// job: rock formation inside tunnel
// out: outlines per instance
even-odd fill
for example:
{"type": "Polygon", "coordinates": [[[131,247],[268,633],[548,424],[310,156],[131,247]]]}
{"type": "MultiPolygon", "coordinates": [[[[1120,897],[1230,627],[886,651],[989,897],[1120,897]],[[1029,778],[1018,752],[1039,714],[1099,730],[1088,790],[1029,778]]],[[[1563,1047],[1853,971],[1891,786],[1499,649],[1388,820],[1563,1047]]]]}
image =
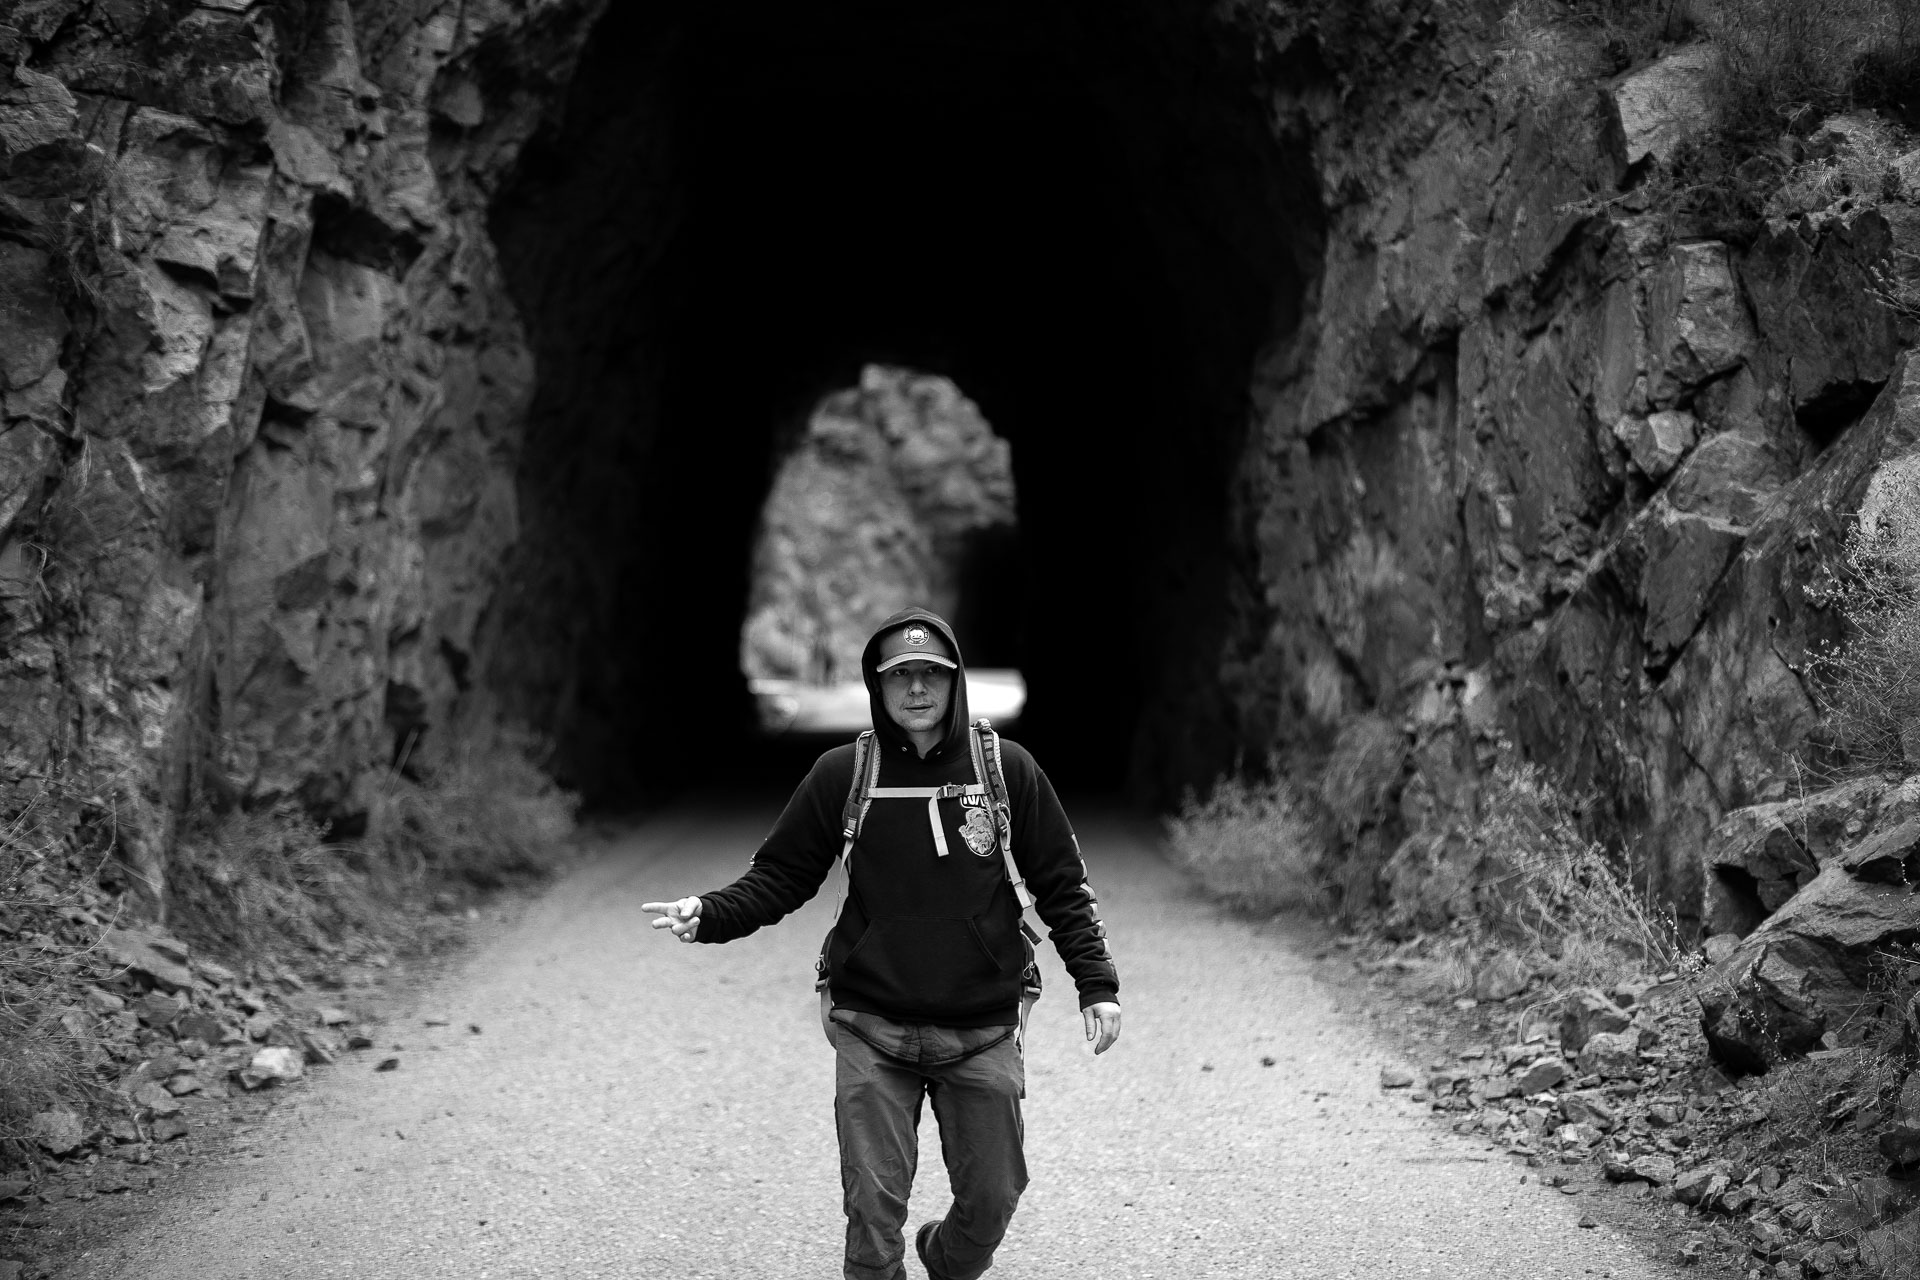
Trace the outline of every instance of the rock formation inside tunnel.
{"type": "MultiPolygon", "coordinates": [[[[163,885],[177,816],[209,794],[245,806],[293,797],[337,822],[373,821],[382,770],[425,770],[511,721],[549,736],[558,773],[602,799],[662,791],[716,771],[752,718],[736,659],[753,530],[781,427],[874,362],[953,378],[1013,447],[1023,565],[1015,655],[1032,693],[1023,733],[1059,780],[1156,801],[1276,750],[1309,761],[1357,721],[1387,728],[1406,759],[1369,838],[1385,853],[1408,831],[1472,814],[1475,779],[1496,736],[1606,798],[1606,818],[1685,920],[1701,910],[1703,835],[1726,809],[1779,796],[1817,721],[1806,656],[1842,627],[1821,587],[1872,474],[1920,436],[1906,354],[1914,327],[1874,286],[1920,245],[1916,189],[1776,219],[1740,239],[1689,235],[1649,202],[1641,180],[1698,123],[1673,85],[1705,73],[1695,51],[1558,98],[1550,112],[1512,97],[1484,33],[1432,0],[979,4],[956,9],[319,0],[193,8],[160,0],[40,0],[0,24],[0,719],[7,804],[69,774],[110,813],[122,857],[148,885],[163,885]]],[[[1444,914],[1444,898],[1406,860],[1383,869],[1392,899],[1444,914]]]]}
{"type": "Polygon", "coordinates": [[[741,629],[739,668],[748,679],[796,681],[821,687],[860,682],[861,653],[878,625],[901,608],[929,606],[953,624],[963,652],[974,667],[995,665],[1001,639],[995,624],[1020,591],[1011,452],[973,405],[949,379],[876,365],[862,369],[859,385],[830,394],[815,407],[781,456],[756,528],[746,617],[741,629]]]}

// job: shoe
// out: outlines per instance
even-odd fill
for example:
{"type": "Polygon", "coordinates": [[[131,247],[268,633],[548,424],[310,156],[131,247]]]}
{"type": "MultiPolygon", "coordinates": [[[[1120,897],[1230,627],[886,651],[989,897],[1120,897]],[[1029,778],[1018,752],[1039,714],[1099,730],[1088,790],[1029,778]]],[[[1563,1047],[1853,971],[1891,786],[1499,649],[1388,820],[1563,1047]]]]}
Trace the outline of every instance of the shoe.
{"type": "Polygon", "coordinates": [[[934,1232],[941,1224],[941,1219],[934,1219],[923,1224],[916,1230],[915,1243],[916,1254],[932,1280],[940,1280],[933,1271],[927,1255],[928,1246],[934,1232]]]}

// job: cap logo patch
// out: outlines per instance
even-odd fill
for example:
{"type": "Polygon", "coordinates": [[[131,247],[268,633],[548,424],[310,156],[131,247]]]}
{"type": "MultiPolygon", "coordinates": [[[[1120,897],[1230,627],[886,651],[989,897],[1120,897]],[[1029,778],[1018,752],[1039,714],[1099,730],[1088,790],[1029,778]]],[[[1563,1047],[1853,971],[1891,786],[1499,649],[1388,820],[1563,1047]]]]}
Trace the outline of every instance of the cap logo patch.
{"type": "Polygon", "coordinates": [[[906,644],[916,647],[926,646],[930,639],[930,632],[923,626],[915,625],[909,627],[904,631],[903,638],[906,644]]]}

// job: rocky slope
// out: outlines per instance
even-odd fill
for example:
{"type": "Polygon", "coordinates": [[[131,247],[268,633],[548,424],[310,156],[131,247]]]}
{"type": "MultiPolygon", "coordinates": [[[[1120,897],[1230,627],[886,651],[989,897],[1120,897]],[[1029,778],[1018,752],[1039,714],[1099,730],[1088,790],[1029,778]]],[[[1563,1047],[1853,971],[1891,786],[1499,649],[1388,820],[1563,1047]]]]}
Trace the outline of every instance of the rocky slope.
{"type": "MultiPolygon", "coordinates": [[[[20,793],[69,775],[113,827],[132,880],[162,898],[177,816],[197,794],[259,802],[295,794],[348,831],[377,819],[373,778],[400,756],[421,766],[508,714],[564,738],[583,772],[636,716],[679,725],[684,691],[713,688],[734,651],[656,694],[625,693],[691,611],[673,568],[700,547],[745,547],[747,517],[701,490],[761,447],[702,420],[725,388],[661,393],[688,325],[731,331],[759,302],[714,291],[679,255],[707,218],[752,250],[741,210],[688,196],[698,131],[673,125],[728,56],[797,93],[810,81],[734,27],[676,64],[689,16],[600,15],[591,0],[381,4],[36,0],[11,7],[0,30],[0,381],[0,782],[20,793]]],[[[1920,233],[1908,157],[1879,197],[1783,214],[1748,244],[1679,236],[1637,184],[1698,120],[1699,50],[1535,104],[1506,91],[1489,45],[1431,0],[1157,6],[1142,0],[1085,29],[1066,10],[938,46],[1020,51],[1085,90],[1113,129],[1114,173],[1154,240],[1193,412],[1165,412],[1151,370],[1099,403],[1152,419],[1138,433],[1100,441],[1097,420],[1050,456],[1015,439],[1027,474],[1065,494],[1117,458],[1137,487],[1037,533],[1046,584],[1138,582],[1114,675],[1139,697],[1133,780],[1157,796],[1278,745],[1316,749],[1363,711],[1411,721],[1416,751],[1380,840],[1470,805],[1481,733],[1498,726],[1577,783],[1596,787],[1686,921],[1704,910],[1703,845],[1725,811],[1786,796],[1786,767],[1814,727],[1805,656],[1840,626],[1820,586],[1872,475],[1920,432],[1910,326],[1868,286],[1920,233]]],[[[1073,367],[1030,360],[1027,387],[1075,395],[1073,367]]],[[[994,323],[1050,335],[1055,319],[997,299],[994,323]]],[[[905,305],[880,287],[861,314],[905,305]]],[[[799,325],[777,349],[812,352],[799,325]]]]}

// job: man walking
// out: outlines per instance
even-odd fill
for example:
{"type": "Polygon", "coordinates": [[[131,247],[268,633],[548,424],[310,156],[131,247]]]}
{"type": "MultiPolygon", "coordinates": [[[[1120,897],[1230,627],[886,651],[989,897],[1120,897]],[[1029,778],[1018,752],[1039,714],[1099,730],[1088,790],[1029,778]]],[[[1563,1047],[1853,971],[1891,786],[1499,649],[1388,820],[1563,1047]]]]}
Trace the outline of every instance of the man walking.
{"type": "Polygon", "coordinates": [[[919,1227],[915,1249],[932,1280],[973,1280],[988,1269],[1028,1179],[1023,1152],[1023,1023],[1039,979],[1023,908],[1029,896],[1078,990],[1086,1037],[1103,1053],[1119,1036],[1118,980],[1074,835],[1050,783],[1026,750],[969,725],[962,661],[950,628],[934,613],[913,608],[888,618],[866,645],[861,664],[873,708],[873,738],[832,749],[819,758],[742,876],[726,888],[672,902],[643,904],[683,942],[725,943],[781,919],[815,895],[839,855],[848,868],[847,896],[820,960],[823,1024],[837,1055],[835,1108],[847,1222],[845,1280],[902,1280],[907,1201],[917,1162],[917,1127],[923,1095],[932,1101],[954,1198],[947,1215],[919,1227]]]}

